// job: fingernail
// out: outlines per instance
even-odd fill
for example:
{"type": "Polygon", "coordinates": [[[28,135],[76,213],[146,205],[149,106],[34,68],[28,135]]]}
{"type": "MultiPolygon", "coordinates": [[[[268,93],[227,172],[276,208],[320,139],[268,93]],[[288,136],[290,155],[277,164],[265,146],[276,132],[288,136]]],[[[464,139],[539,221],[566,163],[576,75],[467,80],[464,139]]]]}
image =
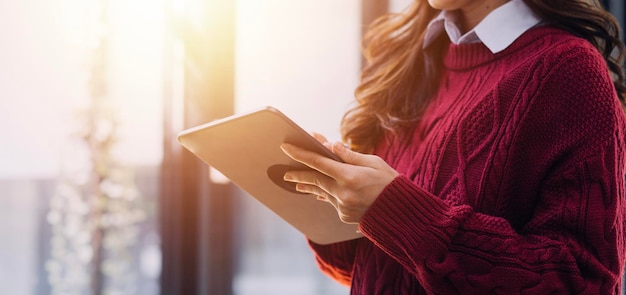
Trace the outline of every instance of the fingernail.
{"type": "Polygon", "coordinates": [[[283,178],[285,181],[289,181],[293,180],[293,176],[288,173],[285,173],[283,177],[283,178]]]}

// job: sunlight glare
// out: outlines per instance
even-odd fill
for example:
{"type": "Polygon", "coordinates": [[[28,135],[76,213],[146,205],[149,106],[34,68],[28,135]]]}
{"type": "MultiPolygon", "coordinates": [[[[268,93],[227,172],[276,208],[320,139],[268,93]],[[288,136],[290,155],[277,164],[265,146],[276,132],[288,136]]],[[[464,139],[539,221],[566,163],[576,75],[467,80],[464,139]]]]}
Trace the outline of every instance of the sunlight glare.
{"type": "Polygon", "coordinates": [[[119,109],[118,115],[120,123],[119,134],[119,142],[114,152],[117,157],[127,163],[137,165],[158,165],[162,157],[162,126],[163,64],[163,41],[165,30],[164,0],[114,0],[109,2],[110,16],[109,36],[110,44],[109,97],[119,109]]]}

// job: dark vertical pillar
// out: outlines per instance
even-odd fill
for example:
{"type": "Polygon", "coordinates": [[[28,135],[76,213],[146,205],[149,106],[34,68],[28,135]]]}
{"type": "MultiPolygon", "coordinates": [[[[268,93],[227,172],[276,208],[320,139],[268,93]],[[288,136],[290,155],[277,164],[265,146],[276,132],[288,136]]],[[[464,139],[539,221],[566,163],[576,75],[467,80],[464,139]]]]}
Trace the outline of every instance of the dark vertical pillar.
{"type": "Polygon", "coordinates": [[[620,23],[622,30],[622,38],[624,38],[625,34],[624,30],[626,22],[626,5],[625,5],[623,0],[601,0],[600,2],[605,9],[612,13],[615,17],[620,23]]]}
{"type": "MultiPolygon", "coordinates": [[[[389,11],[389,0],[361,0],[361,36],[365,35],[371,23],[377,18],[381,16],[389,11]]],[[[362,66],[366,63],[363,57],[361,61],[362,66]]]]}
{"type": "Polygon", "coordinates": [[[205,0],[197,7],[191,7],[182,23],[178,20],[178,34],[174,40],[168,40],[166,58],[170,62],[166,67],[164,110],[164,154],[161,172],[160,221],[163,257],[161,280],[161,294],[232,294],[232,279],[234,275],[232,243],[233,234],[232,213],[232,185],[213,183],[210,179],[208,166],[178,145],[175,135],[181,130],[232,114],[234,103],[234,76],[235,0],[205,0]],[[175,101],[171,71],[176,67],[171,62],[176,38],[180,39],[184,48],[184,93],[182,101],[175,101]],[[175,105],[183,106],[176,109],[175,105]]]}
{"type": "MultiPolygon", "coordinates": [[[[600,2],[605,9],[612,13],[619,22],[622,30],[622,40],[625,40],[626,34],[624,30],[626,27],[626,6],[622,0],[601,0],[600,2]]],[[[626,275],[625,273],[622,279],[622,287],[621,294],[626,294],[626,275]]]]}
{"type": "Polygon", "coordinates": [[[610,1],[612,0],[600,0],[600,2],[605,9],[609,10],[610,8],[610,1]]]}
{"type": "MultiPolygon", "coordinates": [[[[192,88],[202,91],[198,95],[197,108],[204,109],[209,121],[233,114],[234,108],[235,82],[235,0],[208,0],[205,12],[206,24],[201,38],[206,42],[195,55],[202,60],[200,69],[193,72],[205,75],[194,80],[197,84],[192,88]]],[[[232,184],[214,183],[206,173],[200,180],[206,184],[207,194],[199,201],[202,212],[200,223],[200,230],[201,234],[199,242],[201,249],[199,272],[202,277],[200,284],[201,294],[220,294],[228,295],[233,293],[232,284],[235,273],[234,268],[235,254],[233,248],[234,229],[233,218],[234,193],[232,184]]],[[[208,167],[204,165],[207,172],[208,167]]]]}
{"type": "MultiPolygon", "coordinates": [[[[626,25],[626,4],[624,4],[623,0],[611,0],[611,3],[608,8],[615,16],[620,23],[622,31],[622,40],[626,40],[626,31],[625,33],[626,25]]],[[[626,294],[626,274],[624,274],[622,282],[622,287],[621,294],[626,294]]]]}
{"type": "Polygon", "coordinates": [[[389,0],[362,0],[362,22],[361,20],[362,26],[362,33],[366,32],[367,28],[375,19],[389,11],[389,0]]]}

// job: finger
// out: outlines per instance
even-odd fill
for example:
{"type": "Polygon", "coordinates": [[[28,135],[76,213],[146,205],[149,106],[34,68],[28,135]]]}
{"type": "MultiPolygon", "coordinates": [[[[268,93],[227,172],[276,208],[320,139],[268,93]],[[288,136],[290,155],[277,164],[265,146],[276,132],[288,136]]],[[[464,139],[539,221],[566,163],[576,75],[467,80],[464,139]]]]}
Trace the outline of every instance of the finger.
{"type": "Polygon", "coordinates": [[[301,183],[297,183],[295,187],[297,192],[307,194],[313,195],[317,196],[318,199],[322,198],[324,200],[330,199],[334,199],[332,196],[323,189],[317,186],[309,184],[301,183]]]}
{"type": "Polygon", "coordinates": [[[294,160],[303,164],[309,167],[333,178],[339,175],[339,171],[341,171],[340,165],[344,165],[341,163],[313,152],[305,150],[289,144],[285,143],[280,146],[284,153],[294,160]]]}
{"type": "Polygon", "coordinates": [[[334,188],[335,180],[325,175],[318,172],[308,171],[289,171],[284,174],[283,178],[285,181],[298,183],[297,184],[296,188],[302,184],[302,188],[306,189],[305,193],[311,193],[322,196],[333,195],[335,190],[334,188]],[[316,189],[307,186],[313,186],[319,188],[319,191],[316,189]]]}
{"type": "Polygon", "coordinates": [[[323,144],[328,142],[327,138],[323,135],[319,133],[315,132],[312,132],[311,135],[318,141],[323,144]]]}
{"type": "Polygon", "coordinates": [[[332,143],[328,141],[326,137],[321,134],[314,132],[311,133],[311,134],[316,140],[324,145],[328,150],[332,150],[332,143]]]}
{"type": "Polygon", "coordinates": [[[331,147],[331,151],[337,155],[346,163],[355,165],[360,166],[375,167],[375,162],[372,155],[363,154],[353,151],[346,147],[343,143],[339,142],[334,142],[331,147]]]}

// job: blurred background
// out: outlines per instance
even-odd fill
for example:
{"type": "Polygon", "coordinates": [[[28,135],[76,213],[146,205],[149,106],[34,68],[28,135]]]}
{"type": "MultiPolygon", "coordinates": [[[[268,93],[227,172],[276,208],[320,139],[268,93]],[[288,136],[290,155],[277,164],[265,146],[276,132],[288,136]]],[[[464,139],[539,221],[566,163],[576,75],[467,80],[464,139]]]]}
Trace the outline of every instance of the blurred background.
{"type": "MultiPolygon", "coordinates": [[[[304,237],[268,210],[221,178],[179,146],[175,139],[178,131],[229,115],[274,105],[306,129],[323,133],[333,140],[339,139],[339,120],[351,103],[361,65],[360,40],[365,28],[375,17],[389,11],[401,11],[411,0],[86,0],[25,0],[0,2],[0,220],[0,294],[349,294],[349,290],[320,274],[304,237]]],[[[603,2],[623,22],[625,5],[618,0],[603,2]]]]}

